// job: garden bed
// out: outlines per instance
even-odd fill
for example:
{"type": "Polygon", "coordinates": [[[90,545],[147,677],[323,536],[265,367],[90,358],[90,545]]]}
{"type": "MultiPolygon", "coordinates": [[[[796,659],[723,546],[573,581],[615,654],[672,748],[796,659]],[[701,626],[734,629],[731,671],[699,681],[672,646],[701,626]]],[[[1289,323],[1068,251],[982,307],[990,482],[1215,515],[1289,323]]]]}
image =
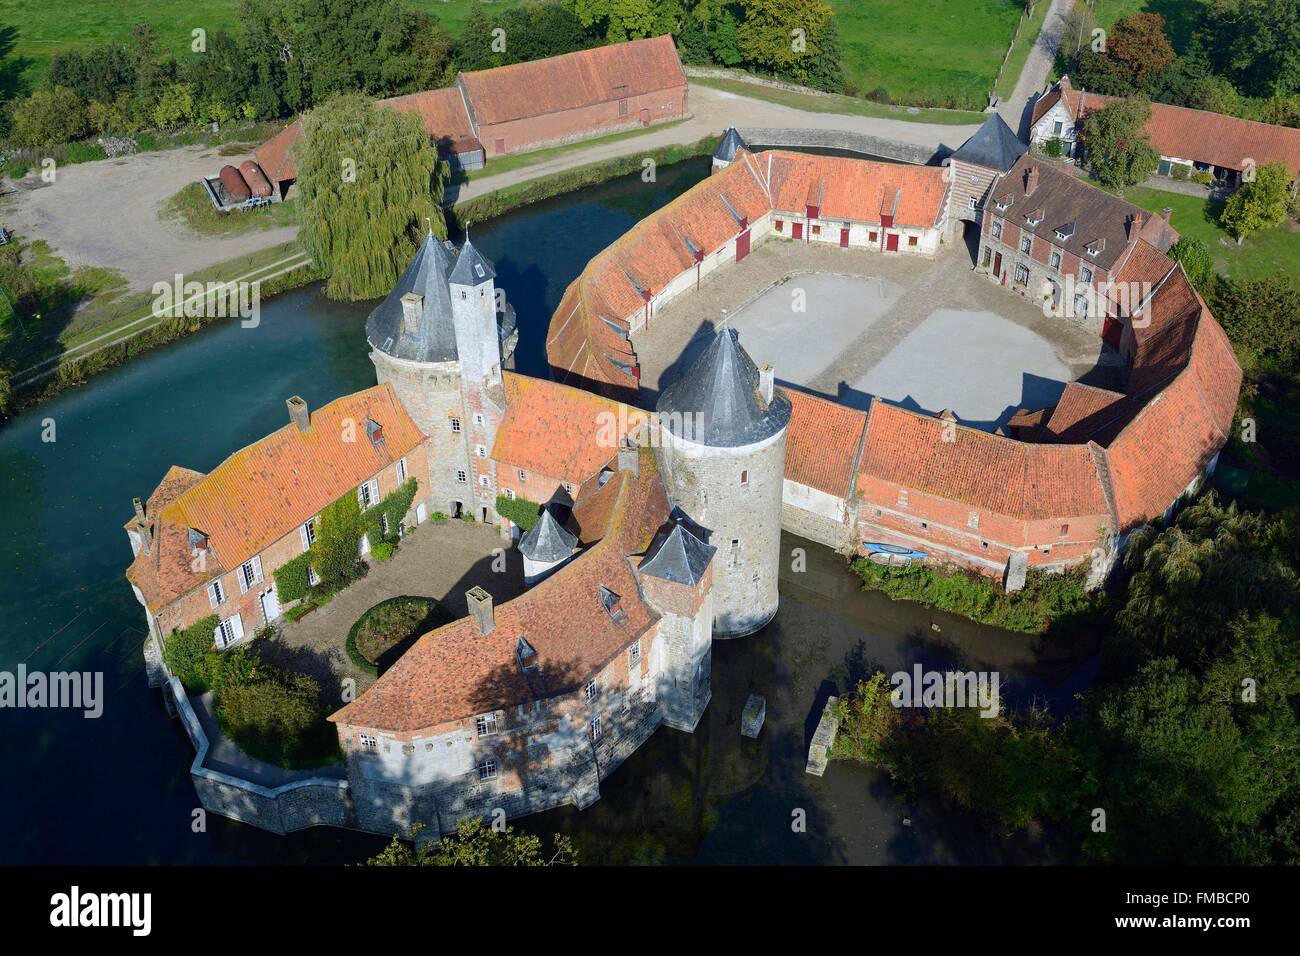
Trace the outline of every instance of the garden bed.
{"type": "Polygon", "coordinates": [[[368,609],[350,629],[346,646],[348,655],[355,666],[369,674],[376,676],[401,655],[413,640],[453,619],[433,598],[410,596],[398,596],[384,601],[368,609]]]}

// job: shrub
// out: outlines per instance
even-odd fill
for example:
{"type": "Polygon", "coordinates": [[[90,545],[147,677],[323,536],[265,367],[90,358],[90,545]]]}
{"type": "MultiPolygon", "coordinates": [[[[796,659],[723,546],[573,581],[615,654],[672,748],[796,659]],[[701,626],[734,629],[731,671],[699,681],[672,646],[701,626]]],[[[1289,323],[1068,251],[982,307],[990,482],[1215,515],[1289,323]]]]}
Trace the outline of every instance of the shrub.
{"type": "Polygon", "coordinates": [[[1052,158],[1060,158],[1063,152],[1062,141],[1058,138],[1053,138],[1046,141],[1044,145],[1044,151],[1046,155],[1052,158]]]}
{"type": "Polygon", "coordinates": [[[13,106],[13,132],[15,141],[22,146],[42,148],[64,143],[84,137],[90,130],[85,104],[73,91],[63,87],[56,87],[50,90],[40,90],[13,106]]]}
{"type": "Polygon", "coordinates": [[[418,481],[414,478],[409,478],[377,504],[363,513],[362,520],[368,540],[373,548],[383,541],[395,541],[398,536],[398,527],[408,513],[418,489],[418,481]],[[386,515],[389,532],[386,536],[383,532],[383,519],[386,515]]]}
{"type": "Polygon", "coordinates": [[[280,566],[273,573],[278,599],[283,602],[300,600],[306,596],[310,587],[309,570],[313,555],[310,550],[280,566]]]}
{"type": "Polygon", "coordinates": [[[396,547],[394,543],[390,541],[382,541],[378,544],[374,545],[371,552],[371,556],[378,561],[384,562],[389,560],[393,557],[396,547]]]}
{"type": "Polygon", "coordinates": [[[322,511],[319,528],[312,550],[315,555],[313,564],[320,579],[322,589],[332,591],[337,590],[356,578],[359,561],[359,545],[362,526],[359,503],[355,492],[349,491],[322,511]]]}
{"type": "Polygon", "coordinates": [[[163,660],[170,672],[182,682],[186,690],[200,692],[208,688],[207,657],[215,652],[213,631],[219,624],[219,619],[214,615],[209,615],[186,628],[175,631],[164,640],[163,660]]]}
{"type": "Polygon", "coordinates": [[[229,681],[218,695],[216,709],[222,731],[251,756],[288,767],[317,766],[337,759],[337,738],[319,702],[319,684],[309,676],[282,671],[259,661],[250,671],[248,678],[229,681]]]}
{"type": "Polygon", "coordinates": [[[498,495],[496,501],[496,510],[502,517],[506,518],[526,532],[532,529],[539,519],[542,505],[522,498],[508,498],[503,495],[498,495]]]}
{"type": "Polygon", "coordinates": [[[1171,178],[1177,181],[1187,181],[1191,173],[1191,167],[1180,163],[1174,163],[1171,168],[1171,178]]]}
{"type": "Polygon", "coordinates": [[[414,596],[401,596],[386,600],[367,610],[350,629],[346,644],[349,657],[357,668],[376,676],[379,662],[385,653],[415,635],[431,629],[449,618],[434,599],[414,596]]]}

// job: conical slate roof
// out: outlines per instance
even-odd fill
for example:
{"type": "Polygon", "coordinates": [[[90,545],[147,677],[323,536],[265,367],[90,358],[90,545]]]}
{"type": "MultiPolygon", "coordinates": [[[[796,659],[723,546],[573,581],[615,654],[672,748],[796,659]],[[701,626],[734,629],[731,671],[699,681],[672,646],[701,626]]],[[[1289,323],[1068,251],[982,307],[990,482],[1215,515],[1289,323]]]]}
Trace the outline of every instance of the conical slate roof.
{"type": "Polygon", "coordinates": [[[495,277],[494,267],[490,260],[481,255],[472,244],[467,236],[450,276],[450,282],[470,286],[476,286],[495,277]]]}
{"type": "Polygon", "coordinates": [[[373,348],[398,358],[422,362],[454,361],[458,358],[448,279],[453,263],[453,252],[430,232],[424,242],[389,294],[371,313],[366,324],[367,339],[373,348]],[[423,295],[423,310],[419,321],[412,327],[404,322],[401,297],[412,292],[423,295]]]}
{"type": "Polygon", "coordinates": [[[762,441],[787,428],[791,415],[791,403],[780,390],[774,390],[772,402],[765,402],[759,391],[759,371],[746,351],[739,345],[737,330],[724,327],[681,379],[662,393],[657,404],[661,425],[677,437],[696,443],[716,447],[738,447],[762,441]]]}
{"type": "Polygon", "coordinates": [[[550,563],[567,559],[572,553],[577,541],[576,535],[564,528],[554,517],[549,508],[543,508],[538,522],[521,539],[518,547],[523,556],[531,560],[543,563],[550,563]]]}
{"type": "Polygon", "coordinates": [[[713,155],[714,159],[728,163],[734,160],[737,149],[748,149],[748,145],[740,135],[735,127],[729,127],[724,135],[713,155]]]}
{"type": "Polygon", "coordinates": [[[699,583],[716,551],[716,547],[706,544],[689,531],[682,523],[676,523],[668,534],[661,536],[639,567],[639,572],[677,583],[693,586],[699,583]]]}
{"type": "Polygon", "coordinates": [[[1028,146],[1022,142],[996,111],[981,126],[967,141],[952,154],[952,158],[1004,172],[1010,169],[1022,155],[1028,151],[1028,146]]]}

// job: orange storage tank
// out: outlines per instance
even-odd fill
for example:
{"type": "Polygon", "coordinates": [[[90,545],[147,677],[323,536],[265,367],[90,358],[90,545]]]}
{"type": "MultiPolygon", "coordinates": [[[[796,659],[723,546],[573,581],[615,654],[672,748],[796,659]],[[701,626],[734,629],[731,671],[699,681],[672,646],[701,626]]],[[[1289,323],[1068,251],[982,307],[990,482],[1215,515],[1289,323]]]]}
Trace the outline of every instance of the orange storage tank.
{"type": "Polygon", "coordinates": [[[239,168],[245,181],[253,196],[264,198],[272,197],[272,188],[270,182],[256,162],[252,160],[245,160],[239,168]]]}
{"type": "Polygon", "coordinates": [[[238,169],[231,165],[226,165],[220,169],[219,178],[227,193],[234,202],[242,202],[250,198],[251,194],[248,187],[238,169]]]}

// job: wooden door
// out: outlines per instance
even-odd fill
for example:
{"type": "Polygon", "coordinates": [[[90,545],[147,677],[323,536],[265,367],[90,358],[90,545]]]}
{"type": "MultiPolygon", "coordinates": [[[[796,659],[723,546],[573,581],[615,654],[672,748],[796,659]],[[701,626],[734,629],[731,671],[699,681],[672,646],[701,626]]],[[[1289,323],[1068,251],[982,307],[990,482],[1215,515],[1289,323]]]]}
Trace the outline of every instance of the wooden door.
{"type": "Polygon", "coordinates": [[[886,251],[897,251],[899,247],[899,238],[898,234],[886,234],[886,251]]]}
{"type": "Polygon", "coordinates": [[[802,238],[803,234],[803,224],[799,222],[794,222],[792,225],[792,238],[798,240],[802,238]]]}
{"type": "Polygon", "coordinates": [[[747,230],[737,237],[736,246],[736,261],[741,261],[750,253],[750,232],[747,230]]]}
{"type": "Polygon", "coordinates": [[[846,228],[842,228],[840,231],[840,240],[839,244],[841,248],[848,248],[849,244],[850,230],[846,228]]]}

